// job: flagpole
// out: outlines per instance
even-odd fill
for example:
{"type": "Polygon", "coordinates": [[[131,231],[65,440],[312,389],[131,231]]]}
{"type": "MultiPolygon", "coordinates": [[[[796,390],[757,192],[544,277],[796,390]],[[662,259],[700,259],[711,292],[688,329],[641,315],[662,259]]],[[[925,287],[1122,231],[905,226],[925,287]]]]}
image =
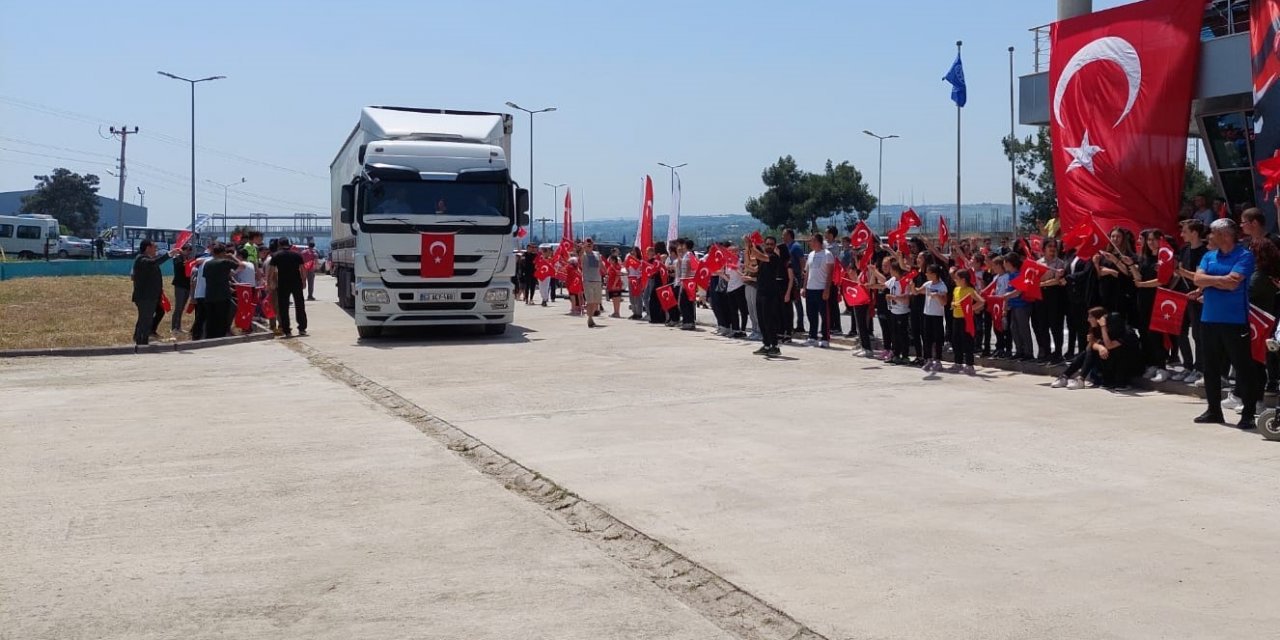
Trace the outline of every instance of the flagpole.
{"type": "MultiPolygon", "coordinates": [[[[961,120],[962,108],[957,104],[956,108],[957,122],[956,134],[957,142],[956,198],[957,210],[956,218],[957,226],[957,232],[963,234],[963,227],[961,218],[961,120]]],[[[960,55],[962,46],[962,41],[957,41],[957,59],[960,55]]]]}
{"type": "MultiPolygon", "coordinates": [[[[1010,145],[1016,141],[1015,118],[1015,100],[1014,49],[1011,45],[1008,49],[1009,55],[1009,67],[1010,145]]],[[[1012,230],[1016,238],[1018,225],[1015,156],[1011,153],[1010,158],[1011,184],[1011,202],[1012,206],[1011,221],[1012,230]]]]}

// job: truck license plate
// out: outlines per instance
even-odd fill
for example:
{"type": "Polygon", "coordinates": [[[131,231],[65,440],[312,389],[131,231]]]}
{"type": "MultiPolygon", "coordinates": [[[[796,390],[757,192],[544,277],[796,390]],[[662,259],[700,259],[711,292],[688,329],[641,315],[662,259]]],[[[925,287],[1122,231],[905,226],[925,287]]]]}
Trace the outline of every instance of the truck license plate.
{"type": "Polygon", "coordinates": [[[437,301],[446,301],[453,300],[455,294],[451,293],[419,293],[418,300],[422,302],[437,301]]]}

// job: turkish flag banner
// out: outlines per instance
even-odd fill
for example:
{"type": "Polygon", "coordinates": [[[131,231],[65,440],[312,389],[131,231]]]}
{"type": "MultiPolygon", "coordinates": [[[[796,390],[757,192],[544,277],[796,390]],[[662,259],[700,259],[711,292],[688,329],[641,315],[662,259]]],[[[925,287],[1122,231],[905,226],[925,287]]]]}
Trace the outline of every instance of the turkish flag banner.
{"type": "Polygon", "coordinates": [[[913,283],[915,279],[919,274],[918,270],[913,269],[902,276],[901,281],[909,283],[913,283]]]}
{"type": "Polygon", "coordinates": [[[420,275],[423,278],[451,278],[454,274],[454,244],[455,234],[449,233],[421,233],[420,249],[421,260],[420,275]]]}
{"type": "Polygon", "coordinates": [[[1150,331],[1173,335],[1180,335],[1184,317],[1188,304],[1188,299],[1185,294],[1161,287],[1157,289],[1152,308],[1149,327],[1150,331]]]}
{"type": "Polygon", "coordinates": [[[961,303],[962,310],[964,315],[965,329],[966,333],[972,337],[976,335],[976,327],[974,309],[975,303],[972,297],[965,297],[961,303]]]}
{"type": "Polygon", "coordinates": [[[762,245],[764,241],[763,237],[759,230],[755,230],[750,234],[749,238],[749,242],[753,245],[762,245]]]}
{"type": "Polygon", "coordinates": [[[1061,224],[1070,230],[1095,215],[1106,230],[1118,225],[1137,231],[1148,227],[1175,232],[1183,187],[1190,111],[1201,46],[1200,37],[1205,3],[1182,0],[1144,0],[1054,23],[1051,28],[1051,56],[1049,72],[1050,114],[1053,160],[1061,224]]]}
{"type": "Polygon", "coordinates": [[[515,235],[518,238],[523,238],[527,236],[528,232],[524,227],[520,227],[515,235]]]}
{"type": "Polygon", "coordinates": [[[1256,306],[1251,304],[1248,315],[1252,358],[1259,363],[1265,364],[1267,354],[1266,341],[1271,338],[1276,328],[1277,318],[1256,306]]]}
{"type": "Polygon", "coordinates": [[[550,278],[554,275],[554,268],[550,262],[542,261],[536,264],[534,274],[536,279],[541,281],[550,278]]]}
{"type": "Polygon", "coordinates": [[[562,245],[565,241],[569,242],[571,251],[574,238],[574,230],[572,214],[572,206],[571,189],[566,188],[566,194],[564,200],[564,208],[562,230],[562,245]]]}
{"type": "Polygon", "coordinates": [[[859,221],[851,233],[851,245],[855,248],[862,248],[870,246],[874,238],[874,234],[869,227],[864,221],[859,221]]]}
{"type": "Polygon", "coordinates": [[[256,293],[255,289],[252,285],[244,284],[235,284],[236,296],[236,307],[234,319],[234,326],[243,331],[247,331],[251,328],[254,312],[256,305],[256,293]]]}
{"type": "Polygon", "coordinates": [[[640,270],[642,265],[641,261],[634,256],[630,254],[626,259],[624,264],[626,268],[629,272],[636,271],[640,270]]]}
{"type": "Polygon", "coordinates": [[[1107,234],[1099,227],[1096,220],[1091,216],[1084,221],[1067,232],[1063,238],[1064,246],[1070,249],[1076,249],[1076,257],[1085,260],[1091,259],[1094,255],[1107,248],[1109,241],[1107,234]]]}
{"type": "Polygon", "coordinates": [[[725,252],[721,246],[717,244],[713,244],[706,255],[705,265],[711,272],[717,272],[726,265],[725,252]]]}
{"type": "Polygon", "coordinates": [[[184,310],[184,315],[193,314],[195,310],[196,306],[194,299],[191,299],[187,304],[184,310]]]}
{"type": "Polygon", "coordinates": [[[658,289],[657,293],[660,305],[664,311],[669,311],[678,304],[674,291],[669,287],[664,286],[658,289]]]}
{"type": "Polygon", "coordinates": [[[950,239],[948,226],[944,217],[940,216],[938,220],[938,227],[939,247],[942,248],[948,244],[950,239]]]}
{"type": "Polygon", "coordinates": [[[697,297],[698,284],[695,279],[689,278],[691,279],[685,279],[681,281],[681,286],[687,298],[691,301],[696,301],[697,297]]]}
{"type": "Polygon", "coordinates": [[[911,208],[909,208],[901,213],[898,225],[898,229],[904,231],[912,227],[918,227],[922,226],[921,220],[916,212],[911,208]]]}
{"type": "Polygon", "coordinates": [[[171,249],[179,250],[183,248],[190,240],[193,234],[188,230],[184,230],[179,232],[171,249]]]}
{"type": "Polygon", "coordinates": [[[172,304],[167,296],[164,291],[161,291],[160,296],[160,308],[166,313],[172,312],[172,304]]]}
{"type": "Polygon", "coordinates": [[[846,305],[853,307],[866,305],[870,304],[870,296],[868,290],[863,286],[859,284],[846,281],[842,288],[843,295],[846,305]]]}
{"type": "Polygon", "coordinates": [[[559,244],[555,252],[554,256],[557,261],[567,262],[568,258],[572,255],[574,247],[573,241],[569,239],[563,239],[559,244]]]}
{"type": "Polygon", "coordinates": [[[662,268],[656,261],[654,262],[648,262],[643,268],[643,274],[645,278],[651,278],[657,275],[662,268]]]}
{"type": "Polygon", "coordinates": [[[1044,238],[1038,235],[1030,235],[1030,246],[1031,250],[1036,256],[1040,256],[1043,254],[1044,244],[1044,238]]]}
{"type": "Polygon", "coordinates": [[[1177,264],[1174,250],[1167,240],[1163,239],[1157,253],[1158,262],[1157,265],[1157,278],[1161,285],[1168,284],[1173,278],[1177,264]]]}
{"type": "Polygon", "coordinates": [[[276,315],[274,302],[274,298],[268,290],[264,289],[259,289],[259,303],[262,307],[263,311],[263,316],[267,319],[274,319],[276,315]]]}
{"type": "Polygon", "coordinates": [[[843,285],[845,278],[844,267],[838,263],[833,266],[831,281],[833,286],[839,288],[843,285]]]}
{"type": "Polygon", "coordinates": [[[566,271],[565,278],[566,288],[569,294],[580,294],[584,293],[584,282],[581,272],[576,268],[571,268],[566,271]]]}
{"type": "Polygon", "coordinates": [[[1022,298],[1029,302],[1040,301],[1042,297],[1041,282],[1048,270],[1046,266],[1032,260],[1028,260],[1023,263],[1021,271],[1009,281],[1011,286],[1022,293],[1022,298]]]}
{"type": "Polygon", "coordinates": [[[997,333],[1005,333],[1003,322],[1005,314],[1006,300],[998,296],[993,296],[986,299],[986,307],[991,319],[993,328],[997,333]]]}
{"type": "Polygon", "coordinates": [[[696,271],[694,281],[698,287],[709,291],[711,287],[712,271],[704,264],[696,271]]]}
{"type": "Polygon", "coordinates": [[[637,296],[641,295],[643,288],[643,281],[640,275],[630,275],[628,278],[629,292],[631,296],[637,296]]]}

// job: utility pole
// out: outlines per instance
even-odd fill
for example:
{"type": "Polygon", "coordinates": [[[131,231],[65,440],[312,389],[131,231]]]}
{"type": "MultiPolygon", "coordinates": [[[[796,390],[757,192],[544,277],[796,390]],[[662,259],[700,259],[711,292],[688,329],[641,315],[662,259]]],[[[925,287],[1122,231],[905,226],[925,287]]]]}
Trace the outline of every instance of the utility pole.
{"type": "Polygon", "coordinates": [[[541,217],[535,221],[541,223],[541,234],[539,238],[541,242],[546,242],[546,223],[552,221],[552,219],[545,217],[541,217]]]}
{"type": "Polygon", "coordinates": [[[132,134],[138,134],[139,128],[135,126],[130,131],[128,126],[122,126],[118,129],[112,125],[109,130],[111,134],[120,136],[121,148],[119,160],[117,215],[117,239],[121,241],[125,238],[123,219],[123,210],[126,176],[126,153],[127,137],[132,134]]]}

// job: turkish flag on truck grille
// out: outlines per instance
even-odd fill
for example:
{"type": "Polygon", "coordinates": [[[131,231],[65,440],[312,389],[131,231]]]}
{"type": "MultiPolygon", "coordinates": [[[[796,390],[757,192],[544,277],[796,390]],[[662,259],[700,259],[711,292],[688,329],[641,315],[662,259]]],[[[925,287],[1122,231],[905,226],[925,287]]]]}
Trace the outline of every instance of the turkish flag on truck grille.
{"type": "Polygon", "coordinates": [[[453,276],[454,270],[454,244],[455,234],[427,233],[421,233],[421,269],[420,274],[422,278],[449,278],[453,276]]]}

